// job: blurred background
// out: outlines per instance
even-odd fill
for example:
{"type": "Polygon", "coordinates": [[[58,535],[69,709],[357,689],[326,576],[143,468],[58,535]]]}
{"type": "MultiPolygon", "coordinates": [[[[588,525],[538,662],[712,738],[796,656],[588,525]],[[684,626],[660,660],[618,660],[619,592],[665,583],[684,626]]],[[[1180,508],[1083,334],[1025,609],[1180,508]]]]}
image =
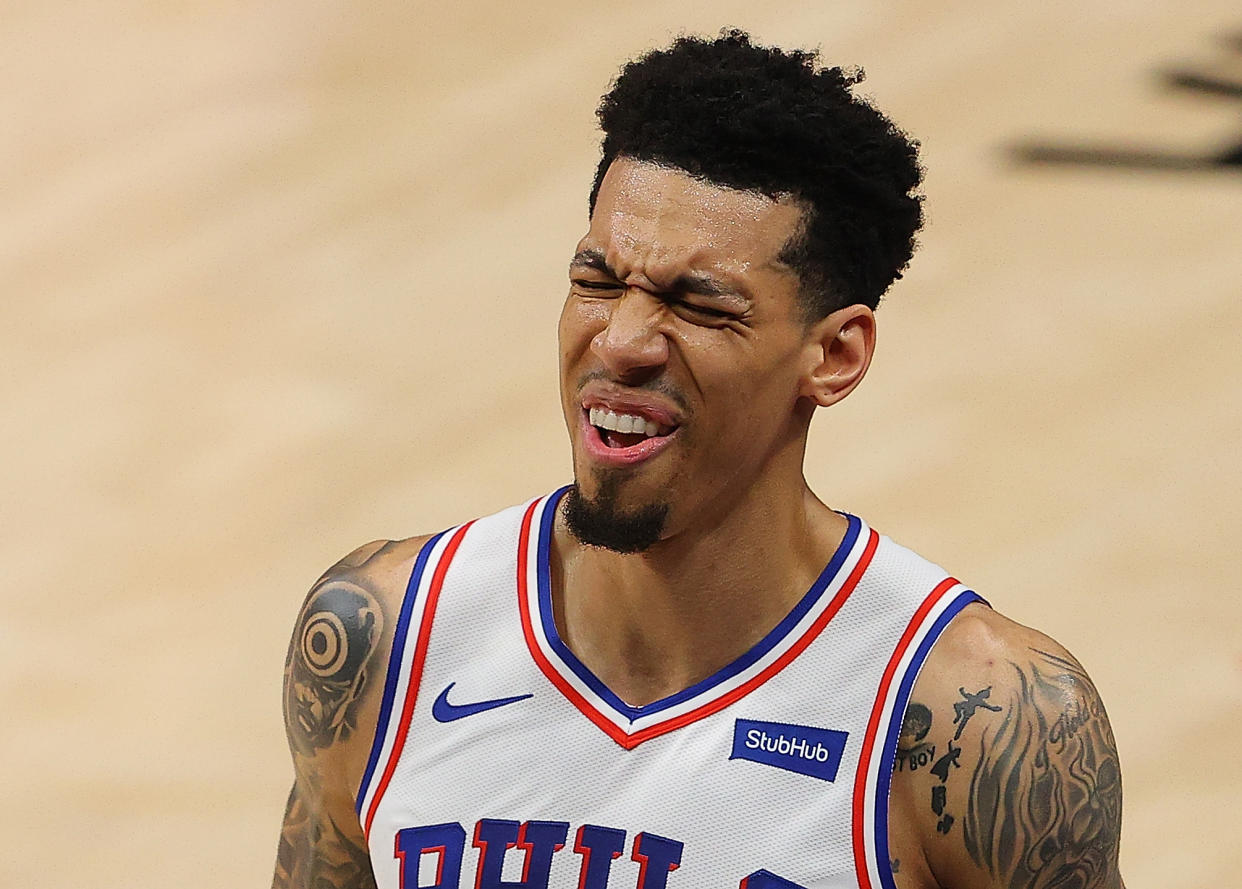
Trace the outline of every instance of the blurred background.
{"type": "Polygon", "coordinates": [[[957,3],[631,2],[627,3],[20,2],[0,8],[0,274],[4,343],[0,358],[0,547],[5,609],[0,624],[1,885],[267,886],[290,774],[278,693],[287,637],[304,592],[324,568],[363,541],[435,531],[542,493],[568,480],[568,453],[556,396],[555,325],[598,151],[593,109],[622,61],[684,32],[744,26],[763,42],[821,48],[827,62],[866,68],[862,91],[924,143],[928,224],[919,253],[880,311],[880,350],[866,385],[816,421],[807,472],[817,492],[970,582],[1006,614],[1053,634],[1084,661],[1108,701],[1126,775],[1123,865],[1130,889],[1233,885],[1242,865],[1236,818],[1242,778],[1234,748],[1242,734],[1242,614],[1235,565],[1240,522],[1242,254],[1242,12],[1235,0],[957,3]]]}

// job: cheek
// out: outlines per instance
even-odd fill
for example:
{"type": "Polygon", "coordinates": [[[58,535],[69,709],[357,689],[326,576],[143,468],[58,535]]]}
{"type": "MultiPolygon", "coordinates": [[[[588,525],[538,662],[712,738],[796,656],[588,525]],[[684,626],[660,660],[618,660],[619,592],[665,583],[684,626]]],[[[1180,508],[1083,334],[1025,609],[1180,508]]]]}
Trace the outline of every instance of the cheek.
{"type": "Polygon", "coordinates": [[[573,360],[586,351],[595,335],[606,326],[608,319],[608,307],[602,300],[592,301],[583,301],[570,295],[563,306],[558,325],[558,338],[562,362],[573,360]]]}
{"type": "Polygon", "coordinates": [[[735,355],[733,364],[713,382],[710,392],[704,391],[704,401],[719,407],[713,410],[716,438],[721,446],[743,451],[751,449],[765,450],[772,436],[782,434],[794,412],[797,396],[798,376],[787,362],[748,362],[745,356],[735,355]]]}

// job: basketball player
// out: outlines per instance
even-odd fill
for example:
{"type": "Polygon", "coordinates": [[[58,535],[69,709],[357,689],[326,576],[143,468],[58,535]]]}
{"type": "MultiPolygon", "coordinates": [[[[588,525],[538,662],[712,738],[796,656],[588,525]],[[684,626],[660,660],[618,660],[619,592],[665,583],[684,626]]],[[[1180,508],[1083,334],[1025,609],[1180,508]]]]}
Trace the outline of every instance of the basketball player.
{"type": "Polygon", "coordinates": [[[433,536],[364,545],[325,574],[306,598],[288,656],[284,705],[296,774],[278,854],[275,886],[477,889],[788,889],[820,887],[1117,887],[1121,789],[1115,744],[1099,694],[1079,663],[1052,639],[1002,618],[966,586],[850,515],[826,507],[806,486],[801,469],[811,415],[842,400],[861,382],[874,352],[876,302],[909,261],[921,214],[916,147],[885,117],[850,92],[857,76],[817,67],[814,55],[757,47],[738,31],[711,41],[684,38],[627,66],[599,108],[604,137],[587,232],[574,251],[559,331],[561,395],[573,456],[573,486],[433,536]]]}

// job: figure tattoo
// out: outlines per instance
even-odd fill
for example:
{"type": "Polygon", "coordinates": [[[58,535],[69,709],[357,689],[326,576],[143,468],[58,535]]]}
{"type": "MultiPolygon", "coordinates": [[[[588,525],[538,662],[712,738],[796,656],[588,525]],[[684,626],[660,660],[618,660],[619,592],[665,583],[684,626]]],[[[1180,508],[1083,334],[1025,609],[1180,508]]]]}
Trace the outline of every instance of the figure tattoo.
{"type": "Polygon", "coordinates": [[[953,740],[958,740],[970,719],[980,707],[995,712],[999,712],[1004,708],[986,703],[986,699],[990,696],[992,688],[989,686],[973,694],[966,692],[963,687],[959,687],[959,691],[964,700],[954,704],[955,715],[954,722],[958,727],[953,740]]]}
{"type": "Polygon", "coordinates": [[[931,773],[943,783],[947,782],[951,768],[960,768],[959,758],[962,751],[961,747],[956,747],[950,739],[948,743],[948,751],[931,767],[931,773]]]}
{"type": "Polygon", "coordinates": [[[1029,664],[1012,664],[1020,683],[999,724],[985,729],[981,741],[981,755],[973,773],[963,826],[965,846],[972,859],[1006,885],[1028,889],[1096,889],[1113,874],[1119,845],[1122,792],[1116,745],[1100,698],[1091,680],[1075,661],[1033,649],[1029,664]]]}
{"type": "Polygon", "coordinates": [[[383,627],[383,615],[375,598],[360,586],[341,579],[328,579],[312,593],[304,609],[286,661],[285,716],[291,742],[297,752],[307,756],[351,735],[356,724],[357,707],[368,680],[369,661],[378,644],[383,627]]]}

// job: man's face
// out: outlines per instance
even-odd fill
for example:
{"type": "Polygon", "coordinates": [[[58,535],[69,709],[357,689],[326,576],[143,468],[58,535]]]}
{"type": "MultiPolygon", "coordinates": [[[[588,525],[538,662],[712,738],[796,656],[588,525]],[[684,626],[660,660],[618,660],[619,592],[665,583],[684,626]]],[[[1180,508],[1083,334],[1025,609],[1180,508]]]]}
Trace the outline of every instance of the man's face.
{"type": "MultiPolygon", "coordinates": [[[[800,224],[802,211],[793,203],[705,183],[678,170],[618,157],[603,179],[588,232],[578,245],[570,269],[571,286],[559,325],[561,394],[572,446],[577,492],[571,497],[570,512],[594,508],[596,524],[646,516],[649,537],[666,537],[720,514],[756,485],[790,469],[789,444],[802,435],[795,409],[808,354],[807,328],[799,315],[797,275],[777,258],[800,224]]],[[[614,546],[603,540],[586,541],[624,550],[643,549],[651,540],[614,546]]],[[[794,472],[800,477],[800,449],[794,472]]]]}

